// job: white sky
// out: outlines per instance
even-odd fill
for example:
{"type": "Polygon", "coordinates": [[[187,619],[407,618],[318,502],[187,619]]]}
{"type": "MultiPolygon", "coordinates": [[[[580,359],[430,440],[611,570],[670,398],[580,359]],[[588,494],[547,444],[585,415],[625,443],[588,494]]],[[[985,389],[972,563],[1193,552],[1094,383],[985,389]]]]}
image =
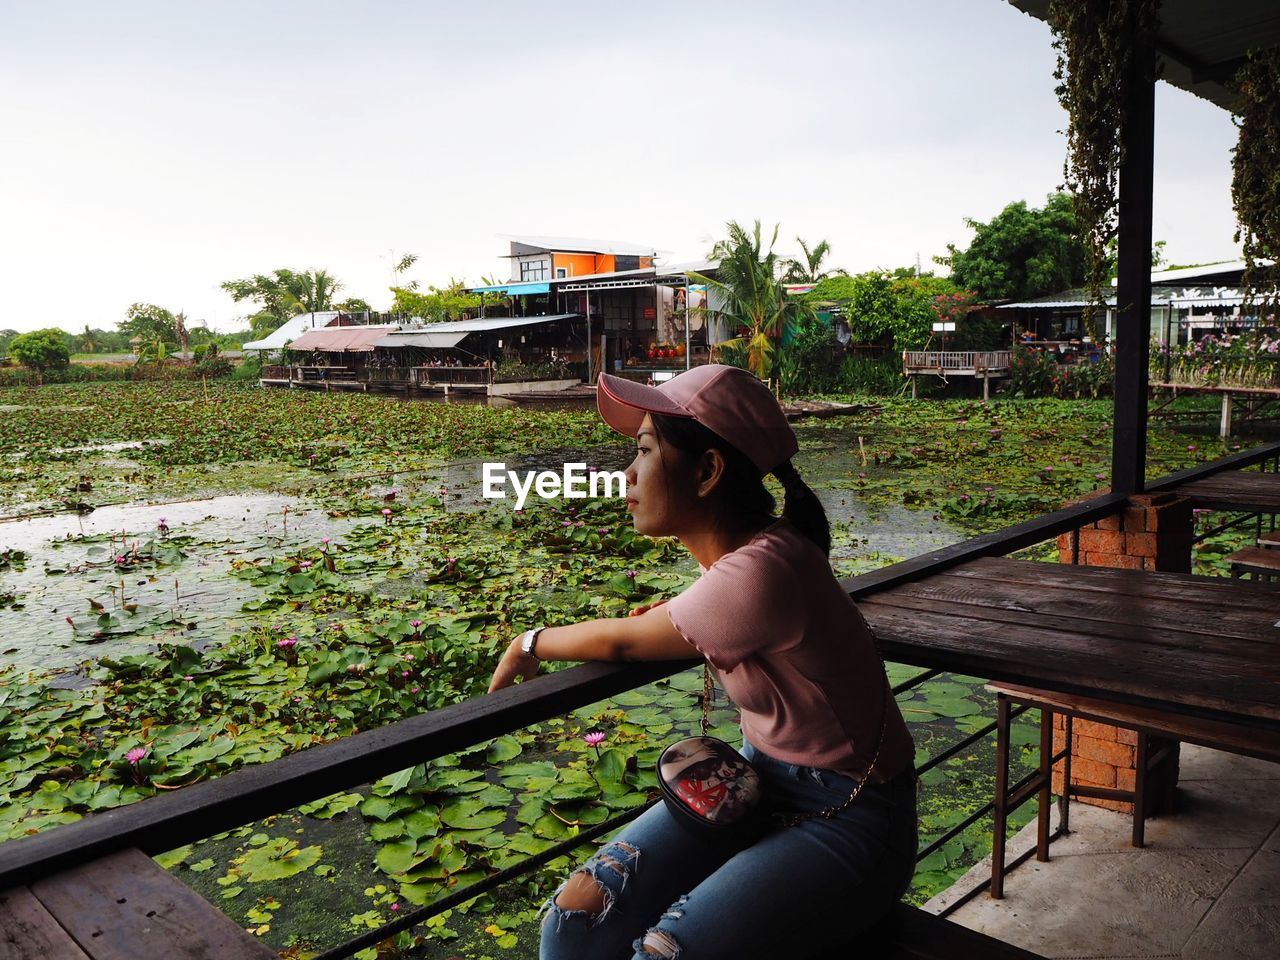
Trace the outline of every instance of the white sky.
{"type": "MultiPolygon", "coordinates": [[[[377,309],[389,304],[390,250],[421,256],[412,275],[425,283],[507,273],[505,233],[573,235],[652,243],[676,262],[704,256],[726,220],[782,222],[780,250],[798,253],[793,237],[832,241],[832,264],[854,271],[924,262],[971,237],[962,218],[988,219],[1016,198],[1038,205],[1062,180],[1064,114],[1056,103],[1049,30],[1001,0],[918,0],[914,2],[585,2],[242,0],[202,2],[0,2],[0,329],[114,327],[134,300],[158,303],[226,332],[248,311],[219,290],[219,282],[281,267],[328,270],[377,309]]],[[[1229,159],[1236,132],[1226,112],[1162,83],[1157,98],[1155,234],[1174,263],[1234,258],[1229,159]]]]}

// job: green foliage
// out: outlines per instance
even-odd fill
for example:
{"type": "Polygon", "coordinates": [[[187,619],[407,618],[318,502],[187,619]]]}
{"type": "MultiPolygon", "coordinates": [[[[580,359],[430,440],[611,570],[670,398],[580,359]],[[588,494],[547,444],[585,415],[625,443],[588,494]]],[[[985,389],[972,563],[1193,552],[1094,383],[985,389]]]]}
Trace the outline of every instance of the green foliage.
{"type": "Polygon", "coordinates": [[[722,301],[721,316],[740,332],[739,336],[723,342],[720,347],[727,347],[731,356],[740,349],[745,351],[746,367],[763,380],[773,374],[775,347],[793,325],[812,309],[804,299],[789,297],[779,279],[783,264],[773,249],[778,233],[776,225],[767,247],[763,243],[760,223],[757,219],[751,232],[733,220],[726,224],[728,239],[717,242],[710,256],[719,262],[716,280],[693,272],[689,276],[718,294],[722,301]]]}
{"type": "Polygon", "coordinates": [[[1149,374],[1151,382],[1210,386],[1227,386],[1272,389],[1280,387],[1280,337],[1246,334],[1240,335],[1209,336],[1177,346],[1162,345],[1151,349],[1149,374]]]}
{"type": "Polygon", "coordinates": [[[259,312],[249,317],[249,323],[255,335],[264,336],[276,329],[293,315],[334,309],[333,299],[343,285],[324,270],[297,272],[282,268],[267,274],[261,274],[242,279],[226,281],[220,285],[238,303],[246,301],[259,305],[259,312]]]}
{"type": "Polygon", "coordinates": [[[916,276],[894,276],[882,271],[872,271],[845,278],[838,278],[819,285],[810,296],[819,296],[819,290],[825,288],[823,296],[838,292],[855,342],[883,344],[899,351],[924,348],[932,336],[932,324],[938,319],[937,298],[962,292],[951,280],[930,275],[916,276]]]}
{"type": "Polygon", "coordinates": [[[1125,106],[1132,84],[1152,84],[1154,62],[1139,76],[1135,68],[1136,51],[1153,46],[1157,25],[1159,0],[1115,0],[1087,2],[1076,0],[1051,0],[1048,16],[1057,52],[1056,93],[1069,118],[1067,133],[1068,151],[1064,166],[1065,182],[1072,196],[1076,226],[1086,252],[1084,277],[1089,293],[1084,319],[1087,330],[1096,337],[1094,314],[1102,298],[1102,287],[1110,271],[1106,247],[1116,232],[1121,138],[1125,106]]]}
{"type": "Polygon", "coordinates": [[[891,353],[881,357],[852,353],[844,357],[840,370],[840,384],[842,389],[854,395],[879,396],[894,396],[902,393],[905,383],[900,359],[891,353]]]}
{"type": "Polygon", "coordinates": [[[1080,239],[1071,199],[1067,194],[1056,193],[1049,196],[1044,208],[1029,208],[1025,201],[1012,202],[987,224],[969,218],[964,221],[976,234],[966,250],[961,251],[953,244],[948,244],[949,256],[937,258],[938,262],[950,267],[952,278],[960,287],[973,290],[986,300],[1006,299],[1021,300],[1080,285],[1086,278],[1088,250],[1080,239]]]}
{"type": "Polygon", "coordinates": [[[840,371],[843,349],[837,340],[829,322],[810,312],[799,318],[791,331],[791,337],[780,350],[778,369],[783,391],[791,394],[836,392],[841,389],[840,371]]]}
{"type": "Polygon", "coordinates": [[[1096,398],[1109,395],[1114,385],[1114,363],[1110,354],[1103,354],[1094,362],[1084,361],[1072,364],[1059,365],[1044,351],[1019,346],[1014,349],[1009,378],[1005,390],[1013,396],[1026,398],[1053,397],[1065,399],[1096,398]]]}
{"type": "Polygon", "coordinates": [[[70,355],[66,341],[67,337],[64,332],[56,328],[47,328],[15,336],[8,344],[9,355],[28,368],[39,373],[68,367],[70,355]]]}
{"type": "Polygon", "coordinates": [[[483,302],[483,295],[468,293],[466,282],[452,278],[444,288],[429,286],[426,293],[419,292],[415,287],[391,287],[394,298],[391,310],[422,318],[430,322],[439,322],[452,319],[461,319],[463,315],[478,312],[483,302]]]}
{"type": "Polygon", "coordinates": [[[167,309],[154,304],[142,303],[134,303],[129,307],[125,319],[118,324],[119,332],[131,339],[139,338],[149,343],[156,341],[166,344],[176,343],[178,339],[177,326],[177,319],[173,313],[167,309]]]}
{"type": "Polygon", "coordinates": [[[1280,154],[1280,47],[1272,47],[1264,51],[1250,51],[1249,60],[1236,72],[1235,85],[1239,93],[1238,143],[1233,153],[1232,196],[1238,223],[1234,241],[1241,242],[1246,265],[1244,278],[1246,314],[1254,309],[1263,314],[1274,312],[1277,301],[1276,281],[1280,276],[1280,205],[1280,178],[1277,174],[1277,158],[1280,154]]]}
{"type": "Polygon", "coordinates": [[[811,283],[816,284],[835,275],[844,275],[844,270],[831,271],[822,269],[822,264],[830,252],[829,241],[823,240],[811,247],[801,238],[797,236],[796,240],[802,248],[803,259],[790,259],[783,263],[784,274],[783,278],[786,283],[806,284],[811,283]]]}

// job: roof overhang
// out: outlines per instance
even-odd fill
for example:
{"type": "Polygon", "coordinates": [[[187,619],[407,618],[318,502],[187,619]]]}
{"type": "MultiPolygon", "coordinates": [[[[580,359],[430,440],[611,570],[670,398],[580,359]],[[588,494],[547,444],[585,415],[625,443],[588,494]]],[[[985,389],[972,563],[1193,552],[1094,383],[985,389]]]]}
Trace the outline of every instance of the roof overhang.
{"type": "Polygon", "coordinates": [[[288,349],[299,351],[342,352],[372,352],[376,341],[387,335],[393,328],[384,326],[347,326],[345,327],[328,327],[310,330],[291,342],[288,349]]]}
{"type": "MultiPolygon", "coordinates": [[[[1251,51],[1280,46],[1280,5],[1273,0],[1163,0],[1160,6],[1156,48],[1164,65],[1159,78],[1231,112],[1236,99],[1230,84],[1251,51]]],[[[1011,4],[1032,16],[1047,22],[1050,0],[1008,0],[1011,4]]]]}
{"type": "Polygon", "coordinates": [[[393,349],[405,347],[438,348],[454,347],[470,334],[567,321],[580,318],[578,313],[521,317],[498,317],[436,323],[412,330],[401,330],[389,333],[374,343],[375,347],[393,349]]]}
{"type": "Polygon", "coordinates": [[[511,283],[491,285],[468,288],[471,293],[500,293],[510,296],[532,295],[548,293],[550,289],[550,282],[515,282],[511,283]]]}

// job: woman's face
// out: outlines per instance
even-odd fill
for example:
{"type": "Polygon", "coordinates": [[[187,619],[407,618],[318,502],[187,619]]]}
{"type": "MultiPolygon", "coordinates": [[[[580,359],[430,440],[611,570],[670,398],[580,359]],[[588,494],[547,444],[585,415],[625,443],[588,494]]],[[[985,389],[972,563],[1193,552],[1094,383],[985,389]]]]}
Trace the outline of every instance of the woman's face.
{"type": "Polygon", "coordinates": [[[627,510],[632,513],[634,527],[638,533],[654,537],[680,535],[698,515],[698,502],[692,478],[684,475],[674,451],[661,445],[650,417],[647,413],[638,431],[636,456],[625,472],[627,483],[627,510]]]}

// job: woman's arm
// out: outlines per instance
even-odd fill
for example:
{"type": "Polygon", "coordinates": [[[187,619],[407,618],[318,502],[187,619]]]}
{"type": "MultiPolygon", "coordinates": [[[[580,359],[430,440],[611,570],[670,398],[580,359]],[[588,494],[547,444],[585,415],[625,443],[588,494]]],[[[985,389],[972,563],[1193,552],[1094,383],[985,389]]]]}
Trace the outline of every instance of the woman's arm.
{"type": "Polygon", "coordinates": [[[536,675],[539,660],[598,661],[629,661],[695,659],[700,657],[698,651],[681,636],[658,603],[635,615],[621,618],[591,620],[569,625],[546,628],[539,634],[536,645],[537,658],[526,656],[520,648],[521,635],[513,639],[494,673],[488,692],[512,685],[517,677],[528,679],[536,675]]]}

